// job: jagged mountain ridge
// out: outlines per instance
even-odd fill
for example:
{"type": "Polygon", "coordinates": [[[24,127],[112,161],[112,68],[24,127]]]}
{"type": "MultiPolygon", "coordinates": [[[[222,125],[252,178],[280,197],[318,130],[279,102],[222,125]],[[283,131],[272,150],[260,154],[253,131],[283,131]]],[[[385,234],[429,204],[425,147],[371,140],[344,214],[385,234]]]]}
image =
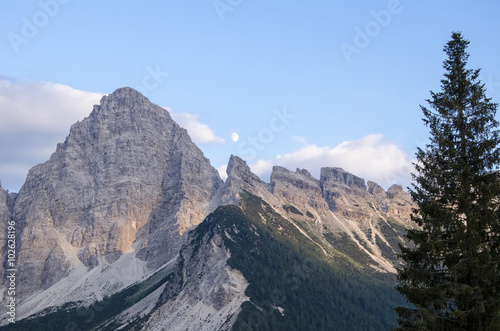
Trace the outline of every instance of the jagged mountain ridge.
{"type": "MultiPolygon", "coordinates": [[[[24,317],[52,306],[60,306],[71,301],[86,305],[118,292],[132,284],[144,281],[161,268],[179,268],[180,260],[175,258],[184,243],[183,251],[190,251],[188,230],[193,228],[220,205],[240,205],[242,192],[247,192],[261,198],[331,260],[341,259],[351,262],[358,267],[393,273],[396,262],[394,254],[404,226],[412,226],[408,216],[414,206],[400,186],[393,186],[386,192],[377,184],[363,180],[338,168],[322,168],[320,180],[312,177],[307,170],[290,171],[281,167],[274,167],[269,185],[259,179],[239,157],[231,156],[228,166],[228,178],[224,184],[202,153],[191,141],[186,131],[178,126],[163,108],[153,104],[133,89],[123,88],[103,98],[88,118],[74,125],[64,144],[60,144],[49,161],[32,169],[18,195],[0,194],[0,220],[15,219],[20,227],[18,268],[30,273],[20,277],[20,300],[19,315],[24,317]]],[[[198,273],[190,277],[200,278],[200,284],[178,289],[184,299],[168,300],[158,291],[147,298],[152,316],[148,327],[172,323],[178,328],[184,327],[203,311],[217,312],[221,317],[213,320],[214,330],[224,324],[229,330],[245,299],[246,280],[239,271],[228,267],[229,251],[219,244],[220,238],[207,241],[204,247],[218,247],[211,256],[204,254],[190,262],[198,273]],[[224,289],[235,298],[222,304],[210,296],[221,297],[209,287],[212,282],[216,289],[224,289]],[[219,266],[215,273],[202,268],[204,258],[213,260],[219,266]],[[192,310],[195,302],[202,302],[201,310],[192,310]],[[168,318],[177,312],[175,321],[168,318]]],[[[143,308],[143,301],[120,318],[122,323],[143,308]]]]}
{"type": "MultiPolygon", "coordinates": [[[[365,180],[338,168],[321,168],[321,179],[315,179],[306,169],[298,169],[294,172],[279,166],[273,167],[270,184],[264,183],[254,175],[244,161],[232,155],[228,165],[228,177],[225,185],[221,192],[225,192],[223,196],[235,197],[232,199],[238,202],[241,189],[246,190],[260,197],[302,230],[304,235],[308,236],[325,250],[332,249],[337,253],[349,255],[349,251],[332,243],[333,238],[345,235],[352,241],[351,249],[364,256],[370,265],[380,271],[395,273],[397,242],[403,240],[404,228],[414,226],[410,217],[411,211],[415,206],[409,194],[404,191],[400,185],[392,185],[386,193],[378,184],[369,181],[367,187],[365,180]],[[385,238],[387,230],[389,238],[385,238]]],[[[232,201],[228,197],[222,201],[232,201]]]]}

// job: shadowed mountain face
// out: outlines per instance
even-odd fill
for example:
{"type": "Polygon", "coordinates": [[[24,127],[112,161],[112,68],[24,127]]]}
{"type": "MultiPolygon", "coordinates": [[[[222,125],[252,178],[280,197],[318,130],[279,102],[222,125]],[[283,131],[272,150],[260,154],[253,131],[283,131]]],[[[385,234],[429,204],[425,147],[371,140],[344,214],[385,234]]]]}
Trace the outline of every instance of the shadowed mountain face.
{"type": "MultiPolygon", "coordinates": [[[[354,286],[380,293],[387,291],[389,298],[382,306],[399,300],[392,287],[397,260],[397,244],[402,241],[405,228],[414,226],[410,220],[411,209],[416,207],[401,186],[393,185],[387,192],[376,183],[364,180],[339,168],[323,168],[318,180],[305,169],[294,171],[274,166],[269,184],[259,179],[239,156],[231,156],[227,169],[228,177],[225,183],[184,130],[175,123],[166,110],[154,104],[132,88],[122,88],[103,98],[88,117],[73,125],[65,142],[59,145],[50,160],[31,169],[19,194],[9,194],[0,187],[0,220],[4,227],[10,219],[17,223],[18,320],[37,313],[45,315],[25,328],[50,330],[50,321],[78,322],[81,329],[111,329],[127,325],[129,329],[210,330],[229,330],[250,323],[248,317],[268,310],[262,328],[295,325],[299,320],[281,319],[304,303],[297,294],[317,291],[339,296],[329,285],[316,286],[313,281],[343,284],[342,291],[354,286]],[[295,264],[302,260],[315,266],[308,276],[294,275],[295,264]],[[301,280],[293,292],[284,291],[284,283],[271,281],[282,276],[289,281],[301,280]],[[82,311],[61,310],[62,308],[86,306],[93,318],[82,321],[82,311]],[[260,286],[280,295],[277,301],[259,291],[260,286]],[[345,285],[348,275],[355,275],[353,284],[345,285]],[[381,280],[376,284],[363,281],[366,277],[381,280]],[[256,276],[251,268],[268,270],[256,276]],[[279,272],[272,263],[285,268],[279,272]]],[[[391,306],[382,311],[367,306],[360,308],[359,317],[378,325],[390,325],[391,306]],[[377,321],[377,315],[383,316],[383,322],[377,321]]],[[[355,314],[356,301],[365,302],[374,293],[361,294],[357,291],[355,301],[339,301],[345,310],[355,314]]],[[[310,327],[327,330],[334,323],[330,320],[311,322],[310,327]]],[[[320,301],[337,317],[337,303],[320,301]]],[[[0,251],[5,262],[6,250],[4,245],[0,251]]],[[[303,295],[306,302],[315,296],[303,295]]],[[[316,318],[312,310],[309,319],[316,318]]],[[[0,237],[5,243],[5,232],[0,237]]]]}

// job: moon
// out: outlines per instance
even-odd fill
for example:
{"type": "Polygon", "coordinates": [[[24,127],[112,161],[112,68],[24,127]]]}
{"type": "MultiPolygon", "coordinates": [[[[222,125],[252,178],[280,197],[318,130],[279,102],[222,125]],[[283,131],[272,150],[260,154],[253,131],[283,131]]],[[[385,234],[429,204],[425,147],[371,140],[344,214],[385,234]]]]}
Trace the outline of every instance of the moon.
{"type": "Polygon", "coordinates": [[[231,139],[235,142],[237,142],[239,140],[239,136],[236,132],[232,132],[234,133],[231,133],[231,139]]]}

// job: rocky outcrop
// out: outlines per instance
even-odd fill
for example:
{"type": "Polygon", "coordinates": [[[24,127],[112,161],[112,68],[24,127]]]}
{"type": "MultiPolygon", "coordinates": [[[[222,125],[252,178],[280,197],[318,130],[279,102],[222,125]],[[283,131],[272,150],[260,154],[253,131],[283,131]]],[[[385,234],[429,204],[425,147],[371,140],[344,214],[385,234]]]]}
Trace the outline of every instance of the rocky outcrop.
{"type": "Polygon", "coordinates": [[[239,205],[240,201],[240,194],[243,189],[253,194],[264,197],[268,201],[273,201],[274,197],[270,194],[268,185],[252,172],[246,162],[237,156],[231,155],[226,171],[228,176],[226,180],[223,188],[220,193],[216,203],[213,209],[220,205],[239,205]]]}
{"type": "Polygon", "coordinates": [[[358,208],[361,206],[356,200],[360,199],[362,200],[367,198],[368,194],[367,188],[364,179],[347,172],[340,168],[322,168],[321,171],[320,182],[324,198],[330,208],[334,212],[338,212],[346,217],[359,219],[369,217],[364,208],[358,208]]]}
{"type": "Polygon", "coordinates": [[[323,187],[329,187],[326,185],[335,186],[342,186],[346,187],[351,188],[353,192],[362,191],[366,191],[365,180],[341,169],[342,168],[333,168],[327,167],[321,169],[321,177],[320,179],[323,187]]]}
{"type": "Polygon", "coordinates": [[[303,191],[310,192],[314,195],[321,194],[320,182],[312,176],[307,170],[303,169],[298,169],[294,172],[280,166],[274,166],[272,171],[271,178],[271,190],[273,194],[283,195],[283,196],[287,195],[292,196],[292,191],[288,194],[284,191],[282,185],[285,185],[285,187],[292,187],[298,190],[303,191]]]}
{"type": "Polygon", "coordinates": [[[16,199],[12,215],[19,225],[18,269],[23,271],[20,275],[18,285],[20,299],[39,290],[46,289],[71,272],[80,262],[90,270],[97,265],[100,257],[104,257],[111,263],[124,253],[140,249],[138,256],[147,262],[152,270],[176,255],[183,241],[183,234],[202,221],[206,214],[206,208],[222,184],[217,172],[190,138],[185,130],[176,124],[165,109],[154,104],[138,92],[130,88],[122,88],[102,98],[100,105],[95,106],[89,117],[73,125],[64,143],[58,145],[50,160],[31,169],[16,199]],[[74,249],[77,253],[77,259],[68,252],[74,249]]]}
{"type": "Polygon", "coordinates": [[[142,330],[212,330],[216,331],[223,330],[230,330],[241,310],[241,304],[249,299],[245,294],[248,283],[239,271],[231,268],[227,265],[227,261],[230,257],[230,251],[224,246],[224,241],[220,234],[204,230],[191,232],[187,243],[180,252],[179,261],[171,279],[166,285],[156,304],[157,308],[142,326],[142,330]]]}
{"type": "Polygon", "coordinates": [[[403,190],[403,186],[396,184],[390,187],[387,191],[386,197],[380,201],[381,208],[391,217],[395,217],[401,220],[406,227],[410,227],[414,226],[411,220],[411,215],[416,206],[411,197],[410,194],[403,190]]]}
{"type": "Polygon", "coordinates": [[[371,265],[377,270],[385,272],[395,272],[394,266],[398,263],[396,258],[397,242],[403,241],[404,227],[411,227],[410,214],[415,206],[412,202],[408,193],[404,191],[400,185],[394,185],[387,192],[377,183],[369,181],[365,185],[365,180],[339,168],[322,168],[320,180],[315,179],[305,170],[298,169],[294,172],[281,167],[275,166],[272,173],[270,187],[273,196],[279,200],[277,210],[295,224],[300,223],[302,228],[308,231],[303,233],[324,248],[325,255],[332,246],[338,252],[342,252],[347,256],[355,255],[359,261],[363,261],[362,265],[371,265]]]}
{"type": "Polygon", "coordinates": [[[385,190],[378,184],[374,182],[370,181],[367,182],[368,191],[370,194],[375,195],[386,194],[385,190]]]}
{"type": "Polygon", "coordinates": [[[328,209],[328,206],[323,198],[320,183],[320,181],[316,179],[305,169],[298,169],[294,172],[279,166],[274,166],[272,171],[270,183],[271,191],[273,195],[289,204],[314,213],[318,211],[323,211],[328,209]]]}

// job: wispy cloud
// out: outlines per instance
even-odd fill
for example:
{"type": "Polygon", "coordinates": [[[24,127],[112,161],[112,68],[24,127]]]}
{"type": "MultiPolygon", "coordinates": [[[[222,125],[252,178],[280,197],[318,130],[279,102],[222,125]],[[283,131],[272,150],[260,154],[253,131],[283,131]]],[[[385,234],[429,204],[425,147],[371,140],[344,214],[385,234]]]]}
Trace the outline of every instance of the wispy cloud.
{"type": "Polygon", "coordinates": [[[3,119],[0,122],[0,132],[26,130],[35,130],[41,132],[67,132],[70,126],[75,122],[82,119],[90,113],[94,104],[98,104],[102,94],[77,90],[65,85],[46,82],[29,82],[25,81],[13,82],[6,80],[0,80],[0,117],[3,119]]]}
{"type": "Polygon", "coordinates": [[[305,168],[318,178],[321,167],[340,167],[356,175],[376,182],[385,187],[395,184],[409,185],[411,181],[412,163],[407,154],[402,151],[394,142],[387,139],[383,134],[372,134],[358,140],[344,142],[334,147],[326,146],[319,146],[303,142],[303,146],[299,149],[283,155],[278,155],[272,159],[265,160],[261,159],[250,165],[251,170],[267,182],[273,165],[280,165],[292,170],[299,168],[305,168]]]}
{"type": "Polygon", "coordinates": [[[187,130],[190,136],[195,143],[223,143],[226,141],[221,138],[216,136],[210,127],[206,124],[200,122],[200,115],[191,113],[183,112],[176,112],[171,108],[165,107],[169,112],[172,117],[179,125],[187,130]]]}

